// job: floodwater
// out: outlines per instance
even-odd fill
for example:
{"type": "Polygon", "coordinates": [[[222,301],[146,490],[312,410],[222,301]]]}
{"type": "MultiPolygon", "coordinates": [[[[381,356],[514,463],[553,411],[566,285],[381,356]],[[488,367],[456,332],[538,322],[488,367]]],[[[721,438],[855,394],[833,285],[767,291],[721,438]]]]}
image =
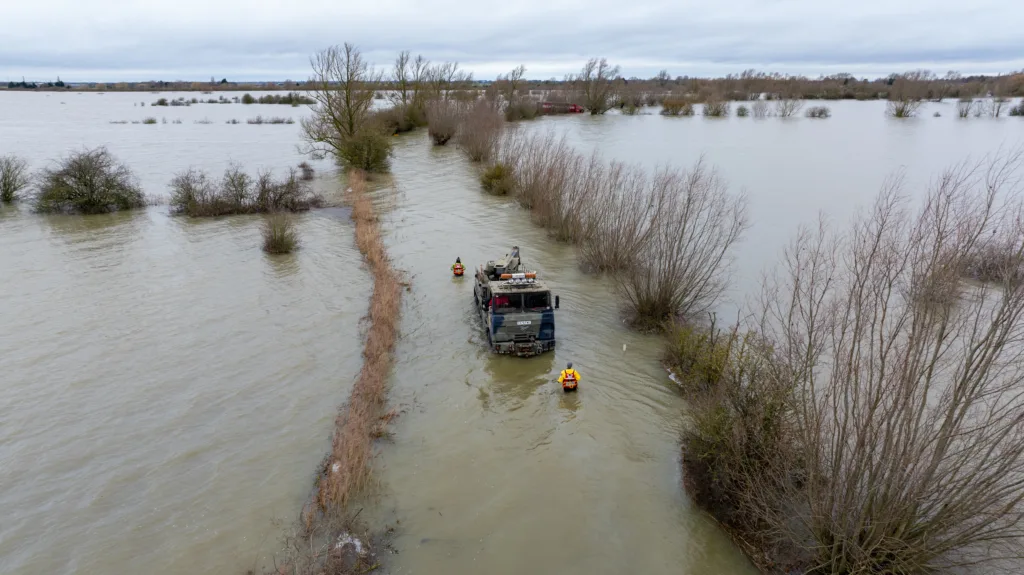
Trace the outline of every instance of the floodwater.
{"type": "MultiPolygon", "coordinates": [[[[343,210],[322,210],[298,216],[303,249],[289,256],[265,256],[259,249],[258,216],[189,221],[158,205],[135,213],[91,217],[35,216],[23,208],[0,208],[0,550],[0,573],[238,573],[265,565],[283,530],[271,520],[294,518],[310,489],[312,473],[328,447],[335,407],[346,399],[360,360],[359,330],[370,287],[343,210]]],[[[399,523],[390,565],[395,573],[752,573],[751,567],[720,530],[691,505],[681,487],[678,440],[686,406],[658,363],[659,341],[624,329],[612,284],[579,272],[572,247],[552,242],[511,201],[479,192],[476,170],[454,148],[433,149],[422,132],[397,138],[393,177],[379,193],[391,254],[412,283],[406,297],[390,402],[403,413],[391,426],[394,438],[380,445],[378,502],[366,515],[399,523]],[[560,296],[557,352],[529,360],[495,357],[484,351],[482,331],[473,313],[470,280],[452,279],[447,268],[457,255],[471,267],[505,253],[513,244],[560,296]],[[565,361],[573,361],[583,376],[580,393],[564,396],[553,381],[565,361]]],[[[657,115],[547,118],[519,128],[563,132],[579,149],[648,165],[691,165],[701,153],[749,200],[751,227],[736,255],[734,285],[721,311],[728,314],[756,288],[757,278],[795,231],[825,209],[838,222],[871,200],[886,175],[904,165],[910,194],[954,162],[1021,142],[1024,119],[956,119],[953,104],[931,104],[910,122],[885,119],[883,103],[841,102],[828,120],[663,118],[657,115]]],[[[213,103],[167,109],[131,105],[177,94],[0,94],[0,154],[17,152],[37,168],[71,150],[103,144],[132,167],[148,193],[161,196],[174,173],[193,165],[218,173],[233,161],[248,169],[285,169],[300,162],[298,125],[246,125],[254,115],[300,118],[305,108],[213,103]],[[166,124],[110,124],[149,116],[168,119],[166,124]]],[[[340,187],[327,162],[318,162],[318,187],[329,193],[340,187]]]]}

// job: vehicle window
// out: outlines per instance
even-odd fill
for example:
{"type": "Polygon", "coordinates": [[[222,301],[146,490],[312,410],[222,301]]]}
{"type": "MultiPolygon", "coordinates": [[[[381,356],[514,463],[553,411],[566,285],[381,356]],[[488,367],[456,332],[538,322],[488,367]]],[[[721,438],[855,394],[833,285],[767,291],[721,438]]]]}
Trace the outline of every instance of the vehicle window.
{"type": "Polygon", "coordinates": [[[515,293],[511,294],[502,294],[495,294],[492,300],[492,305],[495,312],[502,313],[507,313],[521,310],[522,300],[522,294],[515,293]]]}
{"type": "Polygon", "coordinates": [[[547,292],[534,292],[523,294],[524,300],[524,308],[530,310],[547,309],[550,305],[550,294],[547,292]]]}

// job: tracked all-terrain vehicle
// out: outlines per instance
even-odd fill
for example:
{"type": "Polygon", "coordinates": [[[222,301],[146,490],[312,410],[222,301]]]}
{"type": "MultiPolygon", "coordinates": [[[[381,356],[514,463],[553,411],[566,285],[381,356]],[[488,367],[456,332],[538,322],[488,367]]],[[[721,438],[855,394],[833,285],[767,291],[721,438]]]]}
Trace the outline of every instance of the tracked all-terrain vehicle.
{"type": "Polygon", "coordinates": [[[537,277],[536,272],[528,272],[520,261],[519,248],[514,246],[509,254],[499,261],[488,261],[486,265],[479,267],[475,275],[474,298],[486,331],[489,345],[493,352],[528,357],[555,349],[555,311],[559,306],[558,296],[552,296],[550,290],[537,277]]]}

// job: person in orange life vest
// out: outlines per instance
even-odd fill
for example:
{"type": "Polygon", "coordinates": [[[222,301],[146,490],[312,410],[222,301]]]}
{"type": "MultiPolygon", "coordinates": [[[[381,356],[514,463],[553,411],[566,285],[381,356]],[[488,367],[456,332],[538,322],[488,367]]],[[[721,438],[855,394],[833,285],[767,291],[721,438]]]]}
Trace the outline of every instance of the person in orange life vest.
{"type": "Polygon", "coordinates": [[[573,365],[570,361],[567,365],[566,369],[562,370],[558,378],[558,382],[562,385],[564,391],[572,391],[576,389],[581,379],[580,375],[577,371],[573,369],[573,365]]]}
{"type": "Polygon", "coordinates": [[[450,267],[455,275],[459,276],[463,275],[465,269],[458,256],[455,263],[450,267]]]}

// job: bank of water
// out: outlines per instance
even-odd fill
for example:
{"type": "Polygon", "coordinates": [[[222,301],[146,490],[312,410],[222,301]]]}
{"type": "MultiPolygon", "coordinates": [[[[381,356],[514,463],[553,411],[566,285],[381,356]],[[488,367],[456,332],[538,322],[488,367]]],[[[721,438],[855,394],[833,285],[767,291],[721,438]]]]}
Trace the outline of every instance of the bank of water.
{"type": "Polygon", "coordinates": [[[261,253],[258,218],[244,217],[199,221],[169,217],[163,207],[133,213],[84,217],[43,217],[6,211],[0,219],[0,317],[4,318],[0,341],[0,511],[0,572],[13,575],[48,573],[239,573],[260,563],[276,549],[282,530],[271,521],[294,519],[310,487],[315,466],[328,448],[335,407],[345,399],[360,362],[359,317],[365,313],[369,285],[346,220],[328,212],[299,215],[298,227],[305,246],[294,255],[271,257],[261,253]]]}

